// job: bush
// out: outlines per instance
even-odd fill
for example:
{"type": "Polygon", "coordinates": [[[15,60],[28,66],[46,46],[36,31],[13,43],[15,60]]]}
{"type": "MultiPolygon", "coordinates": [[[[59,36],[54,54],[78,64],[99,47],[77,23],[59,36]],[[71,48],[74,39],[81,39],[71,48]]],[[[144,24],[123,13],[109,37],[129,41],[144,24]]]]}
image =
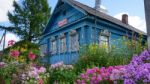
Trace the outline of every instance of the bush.
{"type": "Polygon", "coordinates": [[[77,72],[82,72],[84,70],[88,68],[91,68],[96,66],[103,67],[101,66],[105,67],[109,66],[124,65],[129,63],[133,55],[134,54],[138,54],[144,50],[145,48],[146,50],[146,43],[143,43],[142,37],[141,37],[136,41],[132,39],[132,40],[127,39],[129,38],[124,38],[124,37],[121,39],[119,39],[113,42],[116,44],[112,45],[111,45],[110,49],[108,49],[104,46],[100,47],[99,46],[98,44],[93,44],[85,46],[83,46],[80,50],[80,55],[79,59],[75,65],[76,72],[79,73],[77,72]]]}
{"type": "Polygon", "coordinates": [[[144,51],[140,54],[138,55],[134,55],[132,59],[129,64],[126,65],[112,66],[99,68],[97,67],[91,69],[87,69],[86,72],[81,73],[77,79],[76,82],[78,84],[83,84],[81,83],[88,84],[100,84],[98,83],[107,84],[124,84],[122,83],[127,84],[150,84],[150,61],[149,63],[150,59],[150,51],[146,50],[144,51]]]}
{"type": "Polygon", "coordinates": [[[2,76],[5,81],[7,80],[10,84],[10,82],[12,78],[13,73],[16,73],[19,68],[19,67],[21,64],[16,63],[18,62],[12,62],[8,64],[3,62],[0,62],[0,76],[2,76]]]}
{"type": "Polygon", "coordinates": [[[74,69],[72,65],[66,65],[62,63],[64,62],[61,62],[51,65],[49,72],[50,72],[50,79],[49,83],[52,84],[73,84],[75,80],[76,76],[75,71],[74,73],[74,69]]]}
{"type": "MultiPolygon", "coordinates": [[[[4,53],[2,57],[3,58],[2,61],[7,62],[15,61],[16,59],[14,59],[11,57],[14,53],[14,55],[18,54],[20,56],[17,56],[17,60],[18,62],[22,63],[26,63],[27,61],[27,64],[30,60],[29,57],[29,53],[31,53],[31,52],[35,54],[36,56],[36,60],[34,60],[34,62],[38,62],[39,61],[39,57],[40,53],[39,46],[36,44],[26,41],[22,41],[15,43],[15,42],[9,46],[6,50],[5,48],[4,53]]],[[[14,40],[10,40],[9,42],[13,41],[14,40]]]]}
{"type": "Polygon", "coordinates": [[[81,51],[80,52],[80,57],[76,64],[75,63],[75,68],[77,71],[78,72],[82,72],[82,70],[84,70],[88,68],[91,68],[95,66],[106,66],[108,60],[107,57],[108,59],[108,54],[106,50],[103,48],[98,47],[98,45],[94,44],[90,44],[92,45],[82,47],[81,51]]]}

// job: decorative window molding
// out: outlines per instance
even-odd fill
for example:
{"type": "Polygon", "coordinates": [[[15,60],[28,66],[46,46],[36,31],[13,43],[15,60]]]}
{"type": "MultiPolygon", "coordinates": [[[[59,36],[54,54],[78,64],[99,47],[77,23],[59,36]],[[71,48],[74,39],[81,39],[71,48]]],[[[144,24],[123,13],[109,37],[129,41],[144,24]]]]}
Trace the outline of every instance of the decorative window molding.
{"type": "Polygon", "coordinates": [[[103,47],[107,49],[109,49],[109,44],[110,46],[109,42],[109,38],[111,34],[108,30],[104,29],[106,30],[102,30],[100,33],[99,38],[99,46],[103,47]]]}
{"type": "Polygon", "coordinates": [[[78,34],[76,30],[71,30],[69,33],[71,36],[77,34],[78,34]]]}
{"type": "Polygon", "coordinates": [[[47,54],[47,44],[44,44],[40,45],[40,56],[43,57],[47,54]]]}
{"type": "Polygon", "coordinates": [[[109,37],[111,34],[107,29],[105,29],[101,31],[100,34],[100,35],[107,36],[109,37]]]}
{"type": "Polygon", "coordinates": [[[70,51],[78,51],[79,49],[79,35],[76,30],[72,30],[70,33],[70,51]]]}
{"type": "Polygon", "coordinates": [[[65,38],[65,34],[60,34],[59,37],[59,39],[65,38]]]}
{"type": "Polygon", "coordinates": [[[60,34],[60,38],[59,36],[60,40],[60,53],[62,53],[66,52],[66,39],[65,34],[60,34]]]}

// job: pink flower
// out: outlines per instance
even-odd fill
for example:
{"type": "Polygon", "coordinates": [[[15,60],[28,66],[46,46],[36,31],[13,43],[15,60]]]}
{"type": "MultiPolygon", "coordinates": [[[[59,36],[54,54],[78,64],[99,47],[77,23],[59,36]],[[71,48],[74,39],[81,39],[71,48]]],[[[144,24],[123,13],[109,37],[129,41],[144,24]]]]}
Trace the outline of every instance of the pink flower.
{"type": "Polygon", "coordinates": [[[9,40],[8,42],[8,46],[11,46],[15,44],[15,41],[13,40],[9,40]]]}
{"type": "Polygon", "coordinates": [[[44,84],[43,80],[41,79],[39,79],[39,83],[37,84],[44,84]]]}
{"type": "Polygon", "coordinates": [[[35,53],[34,55],[33,52],[30,52],[28,56],[30,60],[34,60],[36,57],[35,53]]]}
{"type": "Polygon", "coordinates": [[[38,73],[45,73],[46,72],[46,68],[42,67],[40,67],[38,71],[38,73]]]}
{"type": "Polygon", "coordinates": [[[87,69],[86,73],[89,74],[93,74],[94,72],[94,70],[92,69],[87,69]]]}
{"type": "Polygon", "coordinates": [[[4,67],[6,64],[7,63],[1,62],[0,63],[0,68],[4,67]]]}
{"type": "Polygon", "coordinates": [[[81,74],[81,78],[86,78],[86,75],[85,74],[81,74]]]}
{"type": "Polygon", "coordinates": [[[101,75],[98,75],[97,80],[99,83],[102,79],[101,75]]]}
{"type": "Polygon", "coordinates": [[[20,54],[21,53],[17,50],[13,50],[15,51],[11,51],[10,54],[12,57],[17,58],[20,54]]]}

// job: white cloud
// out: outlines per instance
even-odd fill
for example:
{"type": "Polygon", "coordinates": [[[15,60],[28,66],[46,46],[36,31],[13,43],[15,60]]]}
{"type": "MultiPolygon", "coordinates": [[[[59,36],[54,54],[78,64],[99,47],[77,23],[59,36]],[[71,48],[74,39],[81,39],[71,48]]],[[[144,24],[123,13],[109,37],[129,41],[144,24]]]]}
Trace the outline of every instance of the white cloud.
{"type": "Polygon", "coordinates": [[[128,14],[128,16],[129,24],[138,29],[142,31],[146,32],[146,23],[144,19],[138,16],[130,16],[129,13],[127,13],[121,12],[123,13],[116,14],[114,17],[120,20],[122,19],[122,14],[128,14]]]}
{"type": "MultiPolygon", "coordinates": [[[[18,37],[15,35],[11,33],[7,33],[6,36],[5,48],[8,47],[8,41],[10,40],[14,40],[15,42],[19,41],[19,37],[18,37]]],[[[3,48],[3,41],[0,45],[0,50],[4,49],[3,48]]],[[[2,38],[1,36],[0,39],[2,38]]],[[[4,39],[3,40],[4,42],[4,39]]]]}
{"type": "Polygon", "coordinates": [[[107,8],[105,6],[101,5],[100,7],[105,10],[107,10],[107,8]]]}
{"type": "MultiPolygon", "coordinates": [[[[13,2],[14,0],[4,0],[0,0],[0,22],[7,22],[8,21],[8,17],[7,16],[8,11],[12,11],[14,9],[13,6],[13,2]]],[[[17,1],[19,0],[15,0],[16,1],[17,1]]]]}
{"type": "MultiPolygon", "coordinates": [[[[7,15],[8,11],[13,11],[14,10],[13,3],[14,0],[5,0],[0,0],[0,22],[8,22],[9,20],[8,21],[8,16],[7,15]]],[[[19,41],[19,37],[18,37],[15,35],[11,33],[7,33],[6,35],[6,39],[5,46],[6,48],[8,44],[7,44],[9,40],[12,40],[19,41]]],[[[0,49],[1,51],[3,47],[3,43],[1,43],[0,45],[0,49]]],[[[0,36],[0,40],[2,38],[1,34],[0,36]]],[[[2,30],[0,33],[3,33],[2,30]]],[[[17,0],[15,0],[15,1],[19,1],[17,0]]]]}

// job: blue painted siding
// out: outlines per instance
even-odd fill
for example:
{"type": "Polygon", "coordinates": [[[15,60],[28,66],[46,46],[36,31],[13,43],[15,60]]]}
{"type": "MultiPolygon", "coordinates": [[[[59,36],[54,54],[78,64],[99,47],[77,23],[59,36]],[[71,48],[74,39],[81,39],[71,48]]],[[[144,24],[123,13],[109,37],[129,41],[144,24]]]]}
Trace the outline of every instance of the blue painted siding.
{"type": "MultiPolygon", "coordinates": [[[[79,41],[81,46],[85,41],[84,42],[81,38],[85,39],[83,38],[85,35],[84,35],[85,34],[81,32],[85,31],[85,25],[84,27],[85,23],[83,20],[82,22],[78,23],[78,22],[70,26],[68,26],[64,28],[57,31],[53,32],[48,35],[42,38],[45,39],[42,41],[41,40],[41,45],[43,41],[44,42],[44,40],[51,40],[50,39],[51,36],[56,37],[57,43],[57,54],[53,55],[49,55],[49,62],[53,64],[54,63],[61,61],[62,61],[66,64],[70,64],[75,62],[76,61],[77,61],[79,54],[78,56],[78,52],[70,52],[69,49],[69,45],[70,41],[69,38],[70,40],[69,36],[69,32],[74,29],[75,31],[76,29],[79,34],[79,41]],[[66,48],[67,46],[67,51],[64,53],[59,53],[59,47],[60,43],[58,37],[60,34],[61,33],[65,33],[67,42],[66,44],[67,44],[66,48]],[[83,36],[82,38],[82,34],[83,36]]],[[[47,43],[49,44],[48,49],[49,51],[51,47],[50,46],[51,42],[47,43]]]]}
{"type": "Polygon", "coordinates": [[[65,6],[60,9],[64,9],[60,11],[56,13],[54,17],[52,17],[52,23],[48,25],[49,30],[47,31],[49,32],[53,31],[58,28],[59,28],[58,23],[60,21],[64,19],[67,19],[67,24],[71,23],[71,22],[75,21],[80,18],[84,17],[84,14],[74,8],[66,3],[64,4],[65,6]],[[66,11],[66,15],[63,15],[64,10],[66,11]]]}

